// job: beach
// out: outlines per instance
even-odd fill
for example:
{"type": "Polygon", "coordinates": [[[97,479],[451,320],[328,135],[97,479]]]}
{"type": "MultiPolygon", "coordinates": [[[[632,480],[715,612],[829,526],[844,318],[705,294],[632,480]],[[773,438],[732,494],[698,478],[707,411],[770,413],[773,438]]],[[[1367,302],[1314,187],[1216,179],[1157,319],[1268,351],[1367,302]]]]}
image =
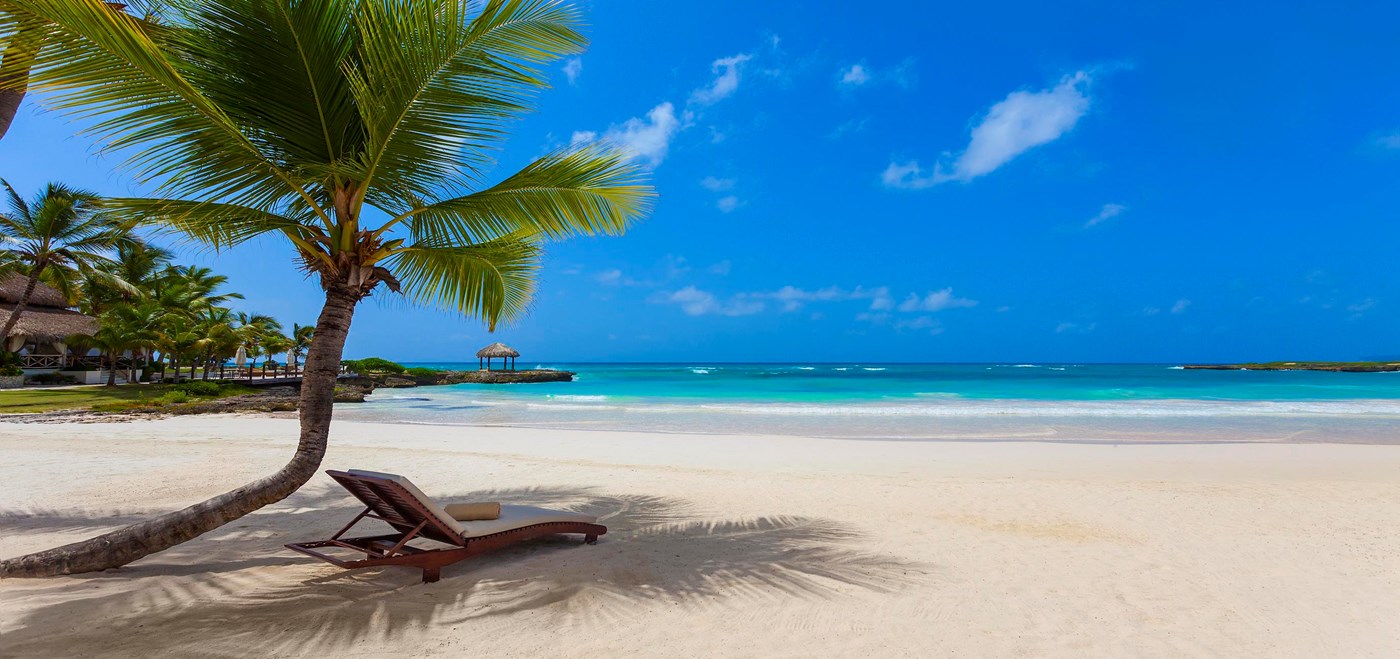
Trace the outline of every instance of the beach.
{"type": "MultiPolygon", "coordinates": [[[[0,583],[0,656],[462,656],[522,657],[549,654],[739,657],[876,656],[1400,656],[1400,444],[1231,442],[1227,436],[1172,443],[859,440],[776,435],[695,434],[335,421],[324,468],[361,468],[403,473],[440,501],[496,500],[588,511],[611,529],[594,547],[571,535],[520,545],[446,568],[439,583],[421,584],[415,570],[394,568],[345,571],[283,549],[283,543],[328,537],[358,511],[349,496],[321,474],[294,496],[187,543],[111,572],[0,583]]],[[[276,470],[292,452],[296,420],[249,416],[202,416],[119,423],[0,425],[4,486],[0,493],[0,555],[13,556],[50,547],[201,500],[276,470]]]]}

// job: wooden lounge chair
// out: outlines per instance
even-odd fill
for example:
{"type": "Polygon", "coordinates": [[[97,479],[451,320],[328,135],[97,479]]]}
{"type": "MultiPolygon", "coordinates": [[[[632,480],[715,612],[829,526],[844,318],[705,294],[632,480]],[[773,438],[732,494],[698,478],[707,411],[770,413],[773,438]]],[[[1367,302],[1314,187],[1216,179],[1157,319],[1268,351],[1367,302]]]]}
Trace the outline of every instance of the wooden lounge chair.
{"type": "Polygon", "coordinates": [[[578,513],[523,506],[502,505],[499,519],[465,522],[456,521],[407,479],[399,475],[359,470],[341,471],[327,470],[328,474],[367,507],[328,540],[288,544],[287,548],[348,569],[393,565],[421,568],[423,583],[438,582],[442,567],[503,546],[542,536],[564,533],[584,534],[586,543],[594,544],[608,529],[596,523],[595,517],[578,513]],[[365,517],[384,521],[394,528],[394,533],[350,538],[341,537],[365,517]],[[366,554],[362,559],[338,558],[322,551],[327,549],[349,550],[366,554]],[[419,539],[440,542],[447,547],[416,547],[408,543],[419,539]]]}

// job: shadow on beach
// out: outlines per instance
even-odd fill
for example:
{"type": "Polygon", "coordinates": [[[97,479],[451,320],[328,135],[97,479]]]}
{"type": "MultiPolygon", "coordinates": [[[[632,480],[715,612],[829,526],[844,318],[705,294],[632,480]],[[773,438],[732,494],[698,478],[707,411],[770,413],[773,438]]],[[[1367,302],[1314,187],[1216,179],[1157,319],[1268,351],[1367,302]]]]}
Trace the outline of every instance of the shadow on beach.
{"type": "MultiPolygon", "coordinates": [[[[650,605],[688,606],[737,600],[832,597],[853,591],[886,592],[923,577],[928,566],[865,552],[853,546],[859,534],[825,520],[782,516],[724,520],[697,520],[688,502],[674,498],[602,494],[584,488],[544,488],[469,492],[441,500],[490,500],[567,508],[598,515],[610,532],[595,546],[583,546],[577,536],[557,536],[517,545],[445,568],[440,583],[421,585],[417,569],[387,568],[347,571],[300,557],[281,547],[284,542],[327,537],[359,510],[340,489],[316,484],[282,502],[207,535],[121,569],[87,575],[2,583],[11,609],[21,609],[4,635],[0,656],[113,654],[288,655],[350,648],[360,642],[393,640],[411,632],[431,638],[432,629],[484,623],[501,616],[545,608],[569,621],[608,624],[650,605]]],[[[95,532],[148,516],[145,512],[111,515],[47,511],[0,511],[0,533],[95,532]]]]}

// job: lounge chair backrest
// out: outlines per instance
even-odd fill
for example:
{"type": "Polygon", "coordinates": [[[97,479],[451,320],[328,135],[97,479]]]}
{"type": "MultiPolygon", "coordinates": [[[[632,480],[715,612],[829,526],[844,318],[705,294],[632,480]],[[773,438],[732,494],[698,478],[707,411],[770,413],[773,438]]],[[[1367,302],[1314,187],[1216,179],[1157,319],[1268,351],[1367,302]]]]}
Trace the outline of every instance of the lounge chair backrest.
{"type": "Polygon", "coordinates": [[[431,539],[457,544],[461,542],[466,529],[446,514],[437,503],[427,496],[406,478],[395,474],[360,470],[351,470],[347,472],[328,470],[328,474],[368,507],[381,519],[401,531],[410,531],[421,523],[427,521],[419,533],[431,539]]]}

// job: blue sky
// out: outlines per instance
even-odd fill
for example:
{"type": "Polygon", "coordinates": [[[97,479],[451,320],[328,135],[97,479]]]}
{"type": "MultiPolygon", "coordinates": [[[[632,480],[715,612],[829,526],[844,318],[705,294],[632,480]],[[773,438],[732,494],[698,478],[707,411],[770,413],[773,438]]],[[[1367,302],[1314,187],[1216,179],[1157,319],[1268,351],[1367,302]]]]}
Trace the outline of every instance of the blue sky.
{"type": "MultiPolygon", "coordinates": [[[[1215,3],[880,3],[877,11],[848,3],[723,1],[702,3],[584,2],[593,43],[587,54],[557,66],[552,88],[499,157],[501,177],[551,149],[592,136],[613,138],[652,166],[660,198],[653,215],[626,236],[551,245],[531,316],[490,336],[480,323],[408,306],[384,292],[356,315],[346,356],[380,355],[407,361],[466,360],[484,342],[503,339],[520,349],[526,361],[1197,361],[1261,359],[1349,359],[1400,354],[1400,43],[1392,34],[1400,13],[1395,4],[1215,3]]],[[[0,174],[24,192],[56,178],[114,195],[140,192],[61,117],[28,107],[0,146],[0,174]]],[[[294,270],[286,245],[270,239],[218,255],[191,255],[230,276],[250,308],[290,322],[314,323],[320,290],[294,270]]]]}

